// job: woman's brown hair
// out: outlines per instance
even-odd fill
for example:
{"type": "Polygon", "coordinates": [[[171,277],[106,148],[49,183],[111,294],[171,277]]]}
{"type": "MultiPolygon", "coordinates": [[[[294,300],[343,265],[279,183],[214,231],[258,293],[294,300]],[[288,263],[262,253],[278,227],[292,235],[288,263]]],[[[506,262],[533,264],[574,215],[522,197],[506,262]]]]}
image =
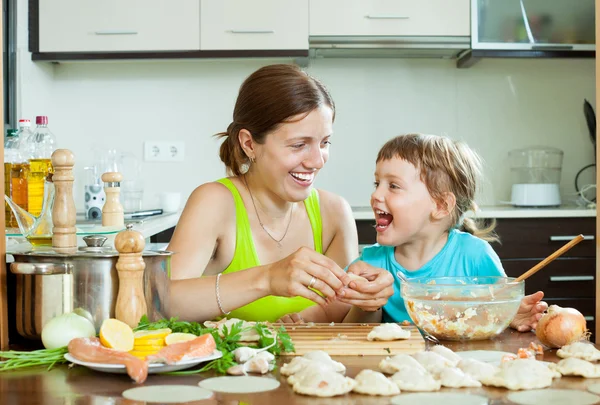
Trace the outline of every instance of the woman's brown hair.
{"type": "Polygon", "coordinates": [[[228,174],[237,176],[241,175],[241,165],[249,161],[245,154],[238,139],[239,130],[245,129],[250,132],[255,142],[263,145],[266,135],[278,128],[282,123],[291,122],[291,118],[302,114],[306,115],[324,104],[332,109],[335,117],[335,106],[333,100],[324,85],[316,79],[308,75],[295,65],[281,64],[264,66],[251,74],[241,85],[233,114],[233,121],[228,127],[226,131],[215,135],[220,138],[225,138],[220,147],[220,157],[227,169],[228,174]]]}
{"type": "Polygon", "coordinates": [[[439,202],[443,201],[443,195],[447,192],[453,193],[456,199],[456,205],[452,213],[452,228],[459,227],[465,231],[487,241],[499,241],[494,231],[495,221],[486,227],[480,226],[476,220],[463,216],[469,210],[476,211],[475,197],[478,181],[481,176],[481,160],[477,154],[463,142],[453,140],[442,136],[417,134],[407,134],[398,136],[388,141],[380,150],[377,157],[377,162],[394,158],[400,158],[414,165],[420,172],[420,176],[433,199],[439,202]]]}

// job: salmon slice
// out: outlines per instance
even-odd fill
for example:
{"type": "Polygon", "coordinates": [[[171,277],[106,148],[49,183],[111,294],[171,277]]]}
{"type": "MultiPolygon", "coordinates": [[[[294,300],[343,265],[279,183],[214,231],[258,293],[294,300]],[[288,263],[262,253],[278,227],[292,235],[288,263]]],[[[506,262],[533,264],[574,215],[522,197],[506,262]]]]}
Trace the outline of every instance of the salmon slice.
{"type": "Polygon", "coordinates": [[[113,364],[121,364],[125,366],[128,374],[136,383],[142,383],[146,380],[148,372],[148,364],[140,359],[126,352],[119,351],[102,346],[98,338],[95,337],[91,338],[76,338],[71,340],[68,345],[68,351],[74,357],[82,361],[98,363],[113,364]]]}
{"type": "Polygon", "coordinates": [[[200,336],[192,340],[169,345],[163,348],[156,354],[147,356],[147,361],[151,363],[156,362],[162,362],[170,365],[182,360],[184,357],[189,358],[201,357],[209,355],[216,349],[216,343],[212,335],[209,333],[200,336]]]}

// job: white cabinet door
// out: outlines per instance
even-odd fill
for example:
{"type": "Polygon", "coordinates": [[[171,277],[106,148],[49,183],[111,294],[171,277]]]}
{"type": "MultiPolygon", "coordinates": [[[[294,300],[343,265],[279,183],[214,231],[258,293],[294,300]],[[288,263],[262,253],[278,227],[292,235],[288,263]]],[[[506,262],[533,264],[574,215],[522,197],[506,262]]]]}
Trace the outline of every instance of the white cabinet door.
{"type": "Polygon", "coordinates": [[[201,0],[201,50],[295,50],[308,49],[308,0],[201,0]]]}
{"type": "Polygon", "coordinates": [[[84,52],[200,50],[200,0],[39,0],[39,52],[84,52]]]}
{"type": "Polygon", "coordinates": [[[391,35],[414,36],[470,36],[470,0],[310,0],[310,36],[387,36],[391,35]]]}

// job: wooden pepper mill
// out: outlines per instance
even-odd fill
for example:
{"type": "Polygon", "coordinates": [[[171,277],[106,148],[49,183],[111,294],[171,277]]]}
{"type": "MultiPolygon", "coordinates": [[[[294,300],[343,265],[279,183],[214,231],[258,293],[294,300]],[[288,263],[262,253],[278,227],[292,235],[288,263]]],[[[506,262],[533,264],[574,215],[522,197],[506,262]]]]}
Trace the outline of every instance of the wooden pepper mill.
{"type": "Polygon", "coordinates": [[[142,316],[147,314],[147,308],[145,300],[143,280],[144,276],[144,271],[146,266],[142,256],[142,252],[145,246],[145,239],[139,232],[132,230],[132,225],[128,224],[127,229],[121,232],[116,236],[114,244],[116,249],[119,253],[119,257],[116,266],[118,272],[119,284],[115,313],[116,318],[126,323],[133,328],[137,326],[142,316]]]}
{"type": "Polygon", "coordinates": [[[122,180],[122,175],[118,172],[107,172],[100,177],[105,184],[104,188],[106,196],[106,200],[102,210],[102,226],[124,226],[124,212],[122,204],[120,202],[120,183],[122,180]]]}
{"type": "Polygon", "coordinates": [[[73,195],[73,183],[74,181],[73,168],[75,160],[74,155],[69,149],[56,149],[51,156],[51,160],[54,170],[52,180],[54,184],[55,194],[52,212],[53,227],[52,246],[56,251],[68,251],[76,249],[77,245],[76,230],[76,210],[73,195]]]}

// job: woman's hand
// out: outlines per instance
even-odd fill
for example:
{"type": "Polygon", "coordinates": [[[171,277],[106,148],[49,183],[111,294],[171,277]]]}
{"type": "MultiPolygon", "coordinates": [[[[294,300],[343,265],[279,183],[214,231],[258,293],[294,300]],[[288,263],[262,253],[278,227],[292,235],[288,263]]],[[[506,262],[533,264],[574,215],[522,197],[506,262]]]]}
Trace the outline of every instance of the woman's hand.
{"type": "Polygon", "coordinates": [[[338,300],[358,307],[364,311],[376,311],[383,306],[394,293],[393,285],[394,279],[391,273],[384,269],[374,267],[362,261],[356,261],[348,267],[348,273],[352,273],[367,279],[369,281],[356,280],[352,280],[349,284],[342,292],[338,294],[338,300]]]}
{"type": "Polygon", "coordinates": [[[302,247],[289,256],[277,262],[267,265],[267,274],[270,294],[289,297],[300,296],[308,299],[324,307],[328,301],[335,300],[337,292],[341,291],[350,280],[344,271],[331,259],[309,248],[302,247]],[[324,297],[320,296],[313,289],[322,293],[324,297]]]}
{"type": "Polygon", "coordinates": [[[298,324],[305,323],[305,322],[302,316],[298,313],[292,313],[285,315],[276,322],[285,323],[289,323],[298,324]]]}
{"type": "Polygon", "coordinates": [[[548,304],[542,300],[544,296],[544,294],[541,290],[535,293],[524,297],[522,300],[518,311],[510,325],[513,328],[521,332],[526,332],[537,327],[537,323],[541,318],[544,311],[548,308],[548,304]]]}

